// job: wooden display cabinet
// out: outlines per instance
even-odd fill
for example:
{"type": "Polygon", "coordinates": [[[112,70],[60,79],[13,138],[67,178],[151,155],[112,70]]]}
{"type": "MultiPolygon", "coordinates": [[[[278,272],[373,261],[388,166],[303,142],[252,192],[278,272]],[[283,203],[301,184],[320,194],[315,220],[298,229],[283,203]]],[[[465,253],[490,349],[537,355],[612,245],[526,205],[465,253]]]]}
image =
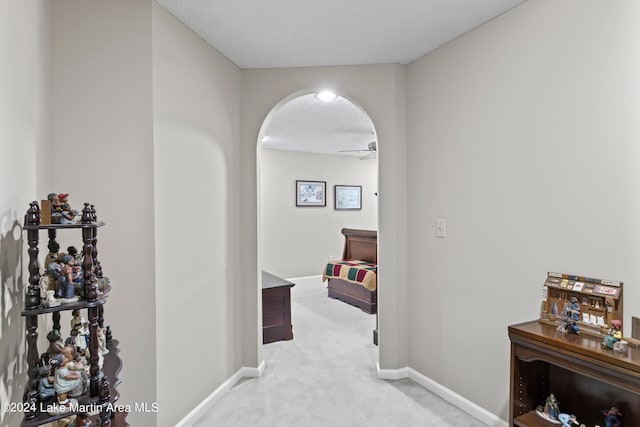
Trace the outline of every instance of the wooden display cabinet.
{"type": "Polygon", "coordinates": [[[39,380],[38,369],[41,365],[41,354],[38,348],[38,322],[41,317],[51,315],[53,329],[61,332],[60,315],[63,311],[79,310],[86,315],[89,326],[89,355],[90,375],[88,391],[77,398],[79,408],[94,408],[97,413],[92,416],[92,425],[109,426],[128,426],[125,412],[114,412],[119,395],[116,388],[120,381],[117,377],[121,369],[122,364],[118,354],[118,341],[112,339],[110,328],[104,326],[104,306],[111,290],[108,280],[103,274],[98,258],[97,241],[97,229],[105,224],[97,220],[96,212],[92,204],[85,203],[81,221],[73,224],[42,224],[40,206],[34,201],[30,205],[25,217],[24,229],[27,233],[29,261],[29,280],[25,297],[25,306],[21,316],[25,316],[26,328],[28,379],[24,395],[25,401],[25,416],[21,426],[37,426],[50,423],[76,413],[72,411],[64,414],[50,415],[46,410],[54,401],[56,397],[40,400],[38,389],[39,380]],[[84,275],[83,298],[78,301],[51,307],[45,305],[41,295],[39,253],[39,235],[41,230],[46,230],[49,238],[49,247],[59,246],[56,241],[58,230],[80,231],[82,238],[82,270],[84,275]],[[101,370],[99,366],[98,327],[106,334],[106,348],[110,351],[104,357],[101,370]]]}
{"type": "Polygon", "coordinates": [[[579,422],[589,427],[597,425],[604,426],[602,411],[615,405],[622,414],[622,421],[624,426],[640,426],[640,349],[631,347],[625,352],[617,352],[601,346],[602,339],[592,335],[563,333],[553,324],[536,320],[507,327],[511,342],[509,426],[530,427],[547,427],[554,425],[539,416],[534,409],[543,404],[549,394],[553,393],[558,400],[561,412],[575,414],[579,422]]]}
{"type": "Polygon", "coordinates": [[[582,333],[598,336],[606,334],[611,324],[611,320],[618,319],[623,320],[623,282],[585,277],[549,272],[544,284],[543,295],[540,317],[540,321],[551,325],[560,326],[562,319],[562,312],[565,306],[570,303],[572,296],[577,299],[580,310],[580,316],[576,323],[582,333]]]}

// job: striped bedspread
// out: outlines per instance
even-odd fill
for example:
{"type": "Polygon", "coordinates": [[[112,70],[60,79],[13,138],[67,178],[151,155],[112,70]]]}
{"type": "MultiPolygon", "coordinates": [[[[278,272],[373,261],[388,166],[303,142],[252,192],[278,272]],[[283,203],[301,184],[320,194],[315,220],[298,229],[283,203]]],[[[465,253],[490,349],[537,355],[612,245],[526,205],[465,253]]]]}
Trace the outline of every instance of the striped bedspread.
{"type": "Polygon", "coordinates": [[[377,265],[368,262],[357,260],[342,260],[338,261],[332,261],[328,262],[323,274],[323,282],[330,278],[336,278],[361,285],[370,291],[375,291],[377,288],[377,265]]]}

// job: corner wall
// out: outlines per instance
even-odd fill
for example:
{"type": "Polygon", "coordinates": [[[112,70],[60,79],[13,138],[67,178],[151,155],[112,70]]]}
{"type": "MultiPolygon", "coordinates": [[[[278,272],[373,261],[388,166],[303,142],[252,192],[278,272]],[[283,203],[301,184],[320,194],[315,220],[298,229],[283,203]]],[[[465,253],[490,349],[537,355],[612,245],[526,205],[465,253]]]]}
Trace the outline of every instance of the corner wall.
{"type": "Polygon", "coordinates": [[[341,259],[344,245],[344,237],[340,232],[343,227],[362,229],[377,230],[377,178],[377,160],[360,161],[358,157],[350,157],[264,149],[260,149],[261,185],[261,242],[262,268],[280,277],[289,278],[321,275],[326,261],[341,259]],[[325,207],[296,207],[295,180],[313,180],[326,182],[325,207]],[[334,185],[362,185],[362,210],[334,210],[334,185]]]}
{"type": "MultiPolygon", "coordinates": [[[[49,2],[44,0],[25,0],[20,2],[6,1],[0,2],[0,356],[0,402],[21,403],[27,377],[25,333],[25,318],[21,316],[24,305],[25,288],[28,284],[26,233],[22,231],[24,216],[30,202],[38,198],[43,188],[49,169],[45,161],[49,143],[48,14],[49,2]]],[[[24,414],[2,410],[0,414],[0,427],[20,425],[24,414]]]]}
{"type": "Polygon", "coordinates": [[[409,366],[504,419],[508,418],[509,345],[507,325],[539,317],[542,285],[548,270],[625,281],[625,335],[630,333],[630,316],[639,314],[640,202],[638,197],[640,161],[640,26],[640,4],[634,2],[610,3],[594,0],[557,2],[550,0],[535,0],[523,4],[409,65],[408,175],[409,277],[409,366]],[[447,219],[447,239],[435,239],[435,219],[447,219]]]}

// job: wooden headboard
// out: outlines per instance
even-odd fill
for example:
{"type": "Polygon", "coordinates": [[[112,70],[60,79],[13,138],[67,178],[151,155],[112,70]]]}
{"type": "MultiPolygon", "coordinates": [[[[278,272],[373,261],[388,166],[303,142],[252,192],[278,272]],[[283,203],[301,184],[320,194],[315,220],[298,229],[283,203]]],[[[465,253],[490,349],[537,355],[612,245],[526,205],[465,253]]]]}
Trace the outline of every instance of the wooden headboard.
{"type": "Polygon", "coordinates": [[[343,254],[343,259],[355,259],[369,262],[377,264],[377,231],[373,230],[363,230],[343,228],[341,231],[345,238],[345,244],[343,254]]]}

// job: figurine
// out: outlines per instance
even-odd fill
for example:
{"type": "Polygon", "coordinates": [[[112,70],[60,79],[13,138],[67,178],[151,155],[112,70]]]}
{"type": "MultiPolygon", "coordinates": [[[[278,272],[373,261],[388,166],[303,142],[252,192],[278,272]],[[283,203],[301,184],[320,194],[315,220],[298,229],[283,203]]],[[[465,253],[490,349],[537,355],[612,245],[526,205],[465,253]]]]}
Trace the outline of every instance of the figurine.
{"type": "Polygon", "coordinates": [[[580,317],[580,307],[578,301],[576,297],[571,297],[570,303],[565,304],[562,313],[562,319],[560,324],[557,329],[563,332],[567,332],[577,334],[579,333],[579,329],[576,322],[580,317]]]}
{"type": "Polygon", "coordinates": [[[605,416],[604,423],[605,421],[605,427],[621,427],[621,422],[619,418],[622,415],[615,406],[607,410],[602,411],[605,416]]]}
{"type": "Polygon", "coordinates": [[[75,422],[75,427],[87,427],[91,425],[91,421],[86,413],[78,413],[75,422]]]}
{"type": "Polygon", "coordinates": [[[43,295],[46,296],[48,291],[54,291],[54,295],[58,288],[58,281],[60,277],[61,267],[58,263],[54,261],[47,264],[47,269],[45,273],[41,276],[40,281],[40,285],[43,295]]]}
{"type": "Polygon", "coordinates": [[[58,263],[60,255],[59,252],[60,247],[58,243],[54,240],[50,240],[48,245],[49,251],[45,258],[44,265],[46,267],[48,267],[50,263],[54,262],[58,263]]]}
{"type": "Polygon", "coordinates": [[[62,299],[62,302],[71,302],[79,300],[75,295],[75,284],[78,279],[74,278],[73,269],[75,262],[74,258],[70,255],[65,255],[62,259],[62,266],[60,276],[58,282],[58,292],[57,296],[62,299]]]}
{"type": "Polygon", "coordinates": [[[109,353],[109,349],[106,348],[106,336],[102,328],[98,327],[97,330],[98,346],[100,355],[105,355],[109,353]]]}
{"type": "Polygon", "coordinates": [[[76,405],[77,401],[69,397],[70,393],[77,395],[76,391],[82,387],[82,379],[78,373],[70,371],[66,366],[70,360],[63,353],[55,355],[51,359],[51,365],[54,372],[54,387],[57,398],[57,404],[50,407],[49,412],[52,416],[65,413],[70,411],[72,406],[76,405]]]}
{"type": "Polygon", "coordinates": [[[78,211],[72,209],[68,202],[68,198],[69,194],[63,193],[57,194],[61,215],[60,224],[73,224],[77,222],[79,215],[78,211]]]}
{"type": "Polygon", "coordinates": [[[81,254],[79,254],[77,248],[74,246],[69,246],[67,249],[67,253],[72,256],[73,256],[75,260],[75,264],[76,268],[81,269],[82,261],[83,263],[83,258],[81,254]]]}
{"type": "Polygon", "coordinates": [[[41,377],[39,383],[39,396],[41,402],[55,395],[54,382],[54,377],[51,371],[51,364],[43,366],[39,371],[41,377]]]}
{"type": "Polygon", "coordinates": [[[56,193],[50,193],[47,197],[50,202],[51,208],[51,224],[60,224],[62,216],[62,210],[60,202],[56,193]]]}
{"type": "Polygon", "coordinates": [[[59,331],[53,328],[47,335],[47,339],[49,342],[49,346],[46,353],[42,354],[42,360],[48,364],[49,359],[56,355],[61,353],[64,346],[62,342],[61,336],[59,331]]]}
{"type": "Polygon", "coordinates": [[[558,421],[559,409],[559,404],[554,394],[550,394],[547,398],[545,402],[544,406],[537,406],[536,413],[544,419],[554,421],[558,421]]]}
{"type": "Polygon", "coordinates": [[[82,387],[80,387],[72,393],[69,396],[76,397],[85,391],[89,384],[90,373],[89,370],[89,365],[86,359],[72,346],[64,346],[63,353],[66,358],[70,360],[65,367],[70,371],[79,373],[82,380],[82,387]]]}
{"type": "Polygon", "coordinates": [[[576,415],[571,415],[564,413],[560,413],[558,416],[558,420],[562,423],[562,427],[571,427],[571,424],[579,425],[579,423],[576,419],[576,415]]]}
{"type": "Polygon", "coordinates": [[[606,335],[605,335],[601,346],[606,348],[613,349],[614,348],[614,344],[622,339],[622,323],[620,319],[615,319],[611,321],[611,327],[606,335]]]}
{"type": "Polygon", "coordinates": [[[577,321],[580,319],[580,314],[581,310],[576,297],[571,297],[570,299],[569,308],[568,306],[569,313],[568,313],[572,319],[572,320],[577,321]]]}
{"type": "Polygon", "coordinates": [[[71,331],[75,331],[76,344],[82,351],[89,346],[89,335],[88,322],[80,315],[80,310],[76,309],[72,311],[72,318],[70,322],[71,326],[71,331]]]}

